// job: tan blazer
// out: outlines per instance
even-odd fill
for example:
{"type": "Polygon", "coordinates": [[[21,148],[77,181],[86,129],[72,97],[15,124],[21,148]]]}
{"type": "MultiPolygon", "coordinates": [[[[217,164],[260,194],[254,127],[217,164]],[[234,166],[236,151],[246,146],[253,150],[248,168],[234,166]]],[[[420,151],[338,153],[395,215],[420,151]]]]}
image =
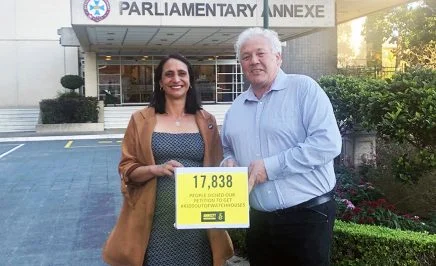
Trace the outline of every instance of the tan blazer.
{"type": "MultiPolygon", "coordinates": [[[[156,164],[155,163],[151,147],[151,138],[156,122],[155,108],[148,107],[134,113],[131,118],[125,133],[122,145],[122,149],[121,160],[119,164],[119,172],[121,177],[122,191],[129,204],[134,205],[137,201],[139,196],[137,192],[139,186],[144,186],[147,205],[141,207],[146,213],[146,219],[145,228],[137,233],[147,233],[147,246],[152,226],[155,204],[157,182],[156,177],[142,184],[135,183],[129,180],[129,174],[139,166],[156,164]]],[[[198,110],[195,116],[196,122],[204,142],[204,157],[203,166],[208,167],[218,166],[222,158],[222,147],[216,122],[214,116],[203,110],[198,110]]],[[[227,232],[221,229],[208,229],[208,236],[210,243],[213,256],[213,266],[220,266],[224,264],[226,260],[233,256],[233,246],[230,238],[227,232]]]]}

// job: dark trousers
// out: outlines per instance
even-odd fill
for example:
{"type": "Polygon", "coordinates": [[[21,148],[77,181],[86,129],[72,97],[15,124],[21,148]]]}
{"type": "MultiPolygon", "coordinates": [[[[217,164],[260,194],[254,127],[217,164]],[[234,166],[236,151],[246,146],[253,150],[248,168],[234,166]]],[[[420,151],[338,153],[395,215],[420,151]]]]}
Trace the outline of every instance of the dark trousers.
{"type": "Polygon", "coordinates": [[[332,235],[336,209],[336,204],[334,200],[309,208],[300,208],[292,207],[281,211],[273,212],[262,212],[250,209],[250,228],[248,229],[246,241],[248,252],[248,258],[251,266],[288,265],[300,265],[304,266],[319,265],[330,265],[330,256],[332,240],[332,235]]]}

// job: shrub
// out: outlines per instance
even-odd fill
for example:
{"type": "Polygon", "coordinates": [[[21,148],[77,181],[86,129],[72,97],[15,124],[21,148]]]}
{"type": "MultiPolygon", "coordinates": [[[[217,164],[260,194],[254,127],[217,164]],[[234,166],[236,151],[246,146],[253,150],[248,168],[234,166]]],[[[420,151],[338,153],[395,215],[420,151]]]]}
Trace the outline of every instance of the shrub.
{"type": "Polygon", "coordinates": [[[344,201],[338,201],[338,219],[345,221],[348,221],[360,224],[370,224],[382,226],[395,229],[408,230],[420,232],[425,232],[433,231],[431,227],[422,222],[418,216],[406,215],[401,215],[397,214],[394,205],[388,203],[386,199],[382,198],[374,201],[363,201],[358,204],[350,206],[350,202],[344,201]]]}
{"type": "Polygon", "coordinates": [[[65,88],[69,89],[72,91],[79,88],[84,85],[84,81],[83,78],[77,75],[66,75],[62,77],[60,81],[62,86],[65,88]]]}
{"type": "Polygon", "coordinates": [[[331,75],[327,76],[323,76],[319,81],[320,86],[325,90],[331,101],[337,122],[342,135],[345,135],[347,132],[363,122],[362,118],[361,105],[365,104],[365,93],[372,91],[383,90],[387,84],[385,81],[364,77],[358,77],[339,75],[331,75]]]}
{"type": "Polygon", "coordinates": [[[61,94],[57,99],[48,99],[40,101],[40,106],[42,122],[44,124],[73,123],[98,122],[98,103],[97,98],[93,97],[85,97],[73,92],[61,94]]]}
{"type": "Polygon", "coordinates": [[[337,182],[335,192],[336,197],[342,199],[346,199],[356,204],[357,204],[363,201],[371,201],[376,200],[383,197],[383,193],[372,185],[365,176],[361,175],[360,171],[352,168],[348,168],[344,166],[337,166],[336,169],[337,182]]]}
{"type": "Polygon", "coordinates": [[[83,78],[77,75],[64,75],[61,79],[62,86],[72,91],[59,94],[56,99],[45,99],[40,102],[41,119],[43,124],[75,123],[98,122],[98,100],[94,97],[86,97],[73,91],[84,84],[83,78]]]}
{"type": "Polygon", "coordinates": [[[66,120],[64,117],[63,112],[61,112],[62,106],[60,102],[56,99],[44,99],[39,102],[41,114],[42,124],[55,124],[62,123],[66,120]]]}
{"type": "Polygon", "coordinates": [[[430,171],[422,175],[416,183],[408,183],[400,182],[395,175],[395,163],[398,157],[403,154],[407,154],[413,157],[419,152],[419,149],[408,143],[400,145],[393,142],[388,142],[381,139],[377,139],[377,146],[376,167],[370,168],[368,175],[368,181],[374,184],[374,186],[383,191],[384,196],[388,201],[393,203],[399,212],[404,213],[408,213],[414,216],[417,215],[427,220],[430,216],[431,212],[435,210],[436,202],[436,194],[433,189],[436,187],[436,170],[430,171]]]}
{"type": "MultiPolygon", "coordinates": [[[[370,175],[373,171],[364,167],[365,175],[362,175],[362,171],[343,167],[337,167],[337,183],[335,192],[337,205],[337,218],[341,220],[354,222],[361,224],[372,224],[384,226],[391,228],[418,231],[425,231],[434,232],[435,228],[424,223],[418,216],[409,214],[406,212],[402,212],[395,207],[392,203],[387,200],[384,194],[371,183],[366,175],[370,175]]],[[[379,165],[375,170],[380,169],[379,165]]]]}
{"type": "Polygon", "coordinates": [[[413,156],[407,153],[400,154],[394,162],[393,174],[402,181],[408,183],[417,183],[421,175],[436,169],[436,70],[415,68],[411,68],[408,72],[395,74],[392,80],[388,80],[388,86],[386,90],[379,91],[375,93],[370,93],[367,98],[368,104],[362,105],[361,113],[365,116],[363,120],[363,125],[367,128],[376,130],[379,136],[385,139],[396,142],[400,144],[407,143],[412,145],[420,150],[413,156]]]}
{"type": "Polygon", "coordinates": [[[405,231],[390,229],[385,227],[368,225],[361,225],[339,221],[335,222],[332,260],[333,265],[425,265],[436,265],[436,235],[430,235],[425,233],[405,231]]]}
{"type": "Polygon", "coordinates": [[[340,75],[325,76],[320,79],[320,84],[324,89],[332,102],[337,121],[342,134],[359,125],[368,131],[375,130],[380,137],[387,140],[394,141],[400,144],[408,143],[420,150],[414,157],[407,153],[401,154],[394,160],[393,174],[401,181],[407,183],[416,183],[423,174],[433,171],[436,167],[436,70],[428,69],[410,68],[407,72],[395,74],[391,80],[384,81],[369,78],[355,77],[347,77],[340,75]]]}
{"type": "Polygon", "coordinates": [[[382,136],[386,136],[400,143],[408,142],[416,147],[421,148],[431,147],[435,148],[436,144],[436,70],[416,68],[411,68],[408,72],[395,74],[392,80],[388,80],[388,89],[377,94],[370,95],[370,101],[374,101],[373,105],[368,106],[366,120],[367,126],[376,129],[382,136]]]}
{"type": "MultiPolygon", "coordinates": [[[[436,235],[431,235],[425,233],[397,230],[379,226],[367,225],[362,225],[340,221],[335,221],[332,255],[332,265],[372,265],[376,266],[381,265],[436,265],[436,235]]],[[[228,229],[235,247],[235,253],[240,256],[245,257],[247,253],[245,243],[246,229],[228,229]]]]}

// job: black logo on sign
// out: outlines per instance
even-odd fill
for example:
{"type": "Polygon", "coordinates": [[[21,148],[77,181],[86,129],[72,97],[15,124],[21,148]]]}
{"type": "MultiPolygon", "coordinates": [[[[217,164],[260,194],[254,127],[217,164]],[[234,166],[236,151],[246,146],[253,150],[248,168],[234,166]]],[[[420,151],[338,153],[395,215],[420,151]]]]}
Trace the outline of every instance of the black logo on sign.
{"type": "Polygon", "coordinates": [[[225,220],[225,212],[223,211],[219,211],[215,212],[201,212],[201,221],[204,222],[224,222],[225,220]]]}

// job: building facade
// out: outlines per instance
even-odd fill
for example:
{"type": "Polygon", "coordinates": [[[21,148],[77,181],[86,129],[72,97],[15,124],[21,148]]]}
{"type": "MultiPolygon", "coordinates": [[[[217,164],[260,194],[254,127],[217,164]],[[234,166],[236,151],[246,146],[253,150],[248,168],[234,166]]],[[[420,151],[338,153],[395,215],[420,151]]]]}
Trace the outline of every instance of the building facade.
{"type": "Polygon", "coordinates": [[[235,1],[231,0],[196,1],[184,0],[164,1],[74,0],[44,1],[18,0],[4,2],[0,28],[0,81],[0,132],[17,131],[33,131],[38,119],[39,103],[42,99],[53,98],[64,90],[60,84],[60,78],[67,74],[78,74],[85,77],[85,85],[81,92],[88,96],[94,96],[105,102],[105,127],[124,127],[131,112],[147,104],[153,89],[153,71],[161,57],[172,52],[179,52],[185,55],[194,65],[196,85],[199,89],[205,109],[215,113],[219,121],[235,97],[247,88],[232,46],[238,34],[247,27],[267,25],[277,31],[283,43],[283,68],[286,72],[306,74],[316,79],[325,74],[335,73],[337,53],[336,24],[406,1],[388,0],[381,4],[375,0],[350,4],[350,0],[313,0],[309,2],[302,0],[267,0],[269,17],[264,19],[264,0],[235,1]],[[125,113],[119,123],[114,123],[111,119],[113,113],[125,113]]]}

